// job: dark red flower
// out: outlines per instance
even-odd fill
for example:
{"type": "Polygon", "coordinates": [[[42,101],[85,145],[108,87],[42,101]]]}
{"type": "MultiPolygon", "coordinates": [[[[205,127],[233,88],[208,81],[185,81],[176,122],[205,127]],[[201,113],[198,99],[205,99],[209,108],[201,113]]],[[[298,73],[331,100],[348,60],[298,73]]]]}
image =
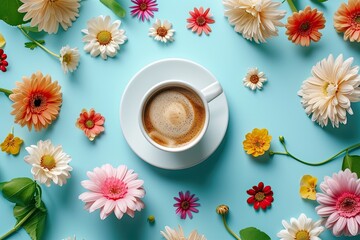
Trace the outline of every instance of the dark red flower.
{"type": "Polygon", "coordinates": [[[186,215],[188,215],[192,220],[193,214],[192,216],[192,212],[197,213],[200,211],[195,207],[197,207],[201,205],[199,203],[195,203],[200,199],[194,196],[196,195],[194,194],[191,195],[189,191],[186,191],[185,196],[184,193],[182,191],[178,193],[180,198],[176,197],[173,198],[178,202],[173,205],[173,206],[177,208],[176,210],[176,214],[180,214],[181,218],[182,219],[186,219],[186,215]]]}
{"type": "Polygon", "coordinates": [[[265,186],[264,188],[264,184],[263,182],[259,182],[258,186],[253,186],[252,189],[247,190],[247,192],[250,196],[247,200],[248,204],[253,204],[254,208],[254,209],[258,210],[260,207],[265,210],[268,207],[270,207],[274,199],[273,196],[273,191],[271,191],[271,187],[269,186],[265,186]]]}
{"type": "Polygon", "coordinates": [[[8,65],[8,62],[6,61],[7,55],[5,54],[3,49],[0,49],[0,69],[2,72],[6,72],[7,69],[6,69],[8,65]]]}

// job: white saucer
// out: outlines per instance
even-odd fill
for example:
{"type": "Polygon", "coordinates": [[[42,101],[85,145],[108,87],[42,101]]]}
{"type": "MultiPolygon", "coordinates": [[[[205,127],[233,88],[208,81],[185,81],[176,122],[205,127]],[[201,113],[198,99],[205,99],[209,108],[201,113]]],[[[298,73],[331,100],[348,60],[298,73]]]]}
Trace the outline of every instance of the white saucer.
{"type": "Polygon", "coordinates": [[[159,168],[175,170],[189,168],[202,162],[210,156],[217,148],[220,144],[226,132],[229,117],[228,110],[228,106],[225,94],[223,93],[211,102],[209,103],[210,117],[209,127],[203,138],[197,145],[190,149],[183,152],[173,153],[166,152],[159,149],[150,144],[142,134],[138,124],[138,116],[141,99],[147,91],[149,89],[156,84],[163,81],[172,79],[183,80],[188,82],[194,86],[202,89],[217,80],[207,69],[196,63],[183,59],[164,59],[150,64],[139,71],[131,80],[127,86],[122,97],[120,108],[120,121],[124,137],[131,148],[139,157],[148,163],[159,168]]]}

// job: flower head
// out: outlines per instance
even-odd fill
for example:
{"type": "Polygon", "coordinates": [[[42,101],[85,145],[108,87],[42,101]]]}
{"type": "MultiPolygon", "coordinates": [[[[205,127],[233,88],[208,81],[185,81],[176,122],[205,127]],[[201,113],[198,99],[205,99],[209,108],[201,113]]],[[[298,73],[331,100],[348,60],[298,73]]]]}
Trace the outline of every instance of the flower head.
{"type": "Polygon", "coordinates": [[[272,139],[272,136],[268,135],[268,130],[266,129],[261,129],[255,128],[251,133],[247,133],[245,137],[246,138],[243,142],[243,147],[247,154],[257,157],[263,155],[270,147],[270,143],[272,139]]]}
{"type": "Polygon", "coordinates": [[[65,31],[71,26],[73,21],[79,16],[80,0],[50,0],[20,0],[23,4],[19,7],[18,11],[21,13],[26,13],[23,20],[26,21],[31,20],[29,24],[33,27],[37,26],[40,31],[44,30],[45,32],[52,33],[57,33],[60,24],[65,31]]]}
{"type": "Polygon", "coordinates": [[[196,208],[201,205],[200,204],[196,202],[200,199],[196,197],[195,198],[195,194],[190,194],[189,190],[188,192],[187,190],[185,194],[181,191],[180,193],[179,191],[179,199],[178,197],[174,197],[174,199],[178,202],[174,204],[174,207],[176,207],[176,214],[180,214],[181,219],[186,219],[187,214],[191,220],[193,216],[192,213],[192,212],[197,213],[200,211],[196,208]]]}
{"type": "Polygon", "coordinates": [[[90,109],[89,113],[86,109],[83,109],[79,117],[76,122],[76,126],[82,130],[83,130],[85,134],[89,139],[91,141],[93,141],[102,131],[103,133],[105,129],[103,125],[104,125],[105,119],[101,114],[97,113],[96,113],[94,109],[90,109]]]}
{"type": "Polygon", "coordinates": [[[83,38],[83,42],[85,42],[84,50],[90,53],[91,56],[96,57],[100,55],[105,61],[109,55],[109,57],[114,57],[120,49],[120,45],[124,44],[127,39],[124,29],[119,29],[121,22],[119,19],[111,23],[111,18],[108,16],[98,16],[98,17],[90,19],[87,23],[88,28],[81,31],[86,35],[83,38]]]}
{"type": "Polygon", "coordinates": [[[7,58],[7,54],[5,54],[3,49],[0,49],[0,69],[2,72],[6,72],[7,71],[8,63],[6,60],[7,58]]]}
{"type": "Polygon", "coordinates": [[[311,41],[318,42],[322,35],[319,30],[324,28],[326,20],[325,19],[322,12],[321,12],[316,9],[312,9],[309,5],[305,9],[298,12],[294,12],[292,16],[289,17],[286,26],[287,29],[286,34],[288,35],[288,39],[294,43],[303,46],[309,46],[311,41]]]}
{"type": "Polygon", "coordinates": [[[302,86],[298,94],[302,98],[301,102],[305,111],[308,115],[312,115],[312,121],[318,122],[322,127],[327,126],[329,119],[331,122],[333,127],[339,127],[339,123],[346,124],[347,122],[347,112],[352,116],[351,102],[356,102],[360,101],[360,76],[358,75],[359,67],[357,66],[351,66],[354,58],[350,58],[344,61],[343,59],[343,55],[339,55],[334,61],[334,57],[330,54],[328,58],[317,63],[312,69],[312,76],[303,82],[302,86]]]}
{"type": "Polygon", "coordinates": [[[341,5],[334,15],[334,26],[337,31],[340,32],[344,33],[344,40],[349,40],[352,42],[360,42],[360,2],[357,0],[348,0],[348,4],[344,3],[341,3],[341,5]]]}
{"type": "Polygon", "coordinates": [[[15,116],[15,122],[23,126],[27,125],[28,129],[31,130],[33,126],[37,132],[41,130],[41,129],[46,128],[58,117],[62,101],[61,88],[57,81],[52,82],[50,75],[43,76],[42,72],[38,72],[28,77],[23,77],[23,82],[17,82],[16,84],[17,88],[13,89],[13,93],[8,97],[14,102],[12,106],[14,110],[10,113],[15,116]]]}
{"type": "Polygon", "coordinates": [[[89,211],[90,213],[100,208],[100,217],[102,220],[109,216],[113,211],[118,219],[122,218],[124,214],[134,217],[135,211],[140,211],[144,208],[144,204],[141,199],[145,196],[145,191],[143,187],[144,181],[138,179],[138,175],[133,170],[129,169],[124,165],[115,168],[109,164],[106,164],[101,167],[96,167],[93,172],[89,171],[86,173],[90,180],[85,180],[81,182],[82,186],[90,191],[81,194],[78,198],[85,203],[85,209],[89,211]]]}
{"type": "Polygon", "coordinates": [[[155,222],[155,216],[154,215],[150,215],[149,217],[148,215],[147,221],[152,224],[155,222]]]}
{"type": "Polygon", "coordinates": [[[229,207],[227,205],[221,204],[223,205],[219,205],[216,209],[216,212],[220,215],[224,215],[228,214],[229,210],[229,207]]]}
{"type": "Polygon", "coordinates": [[[239,33],[241,33],[244,38],[249,40],[253,40],[257,43],[264,42],[270,37],[278,35],[278,28],[284,25],[279,21],[285,16],[286,12],[278,9],[282,2],[274,2],[271,0],[223,0],[223,4],[225,8],[225,15],[228,19],[229,23],[234,26],[234,30],[239,33]]]}
{"type": "Polygon", "coordinates": [[[172,24],[166,20],[163,21],[163,24],[160,19],[156,19],[155,23],[153,25],[149,30],[149,36],[153,37],[155,40],[160,41],[165,43],[169,41],[174,41],[173,35],[174,35],[175,30],[172,29],[172,24]]]}
{"type": "Polygon", "coordinates": [[[31,145],[30,147],[26,147],[26,151],[30,154],[24,157],[25,162],[33,166],[32,167],[31,171],[34,176],[34,179],[39,182],[44,184],[49,187],[51,183],[51,181],[60,186],[67,183],[67,179],[71,177],[70,172],[72,168],[69,164],[71,157],[64,152],[61,145],[53,146],[50,140],[42,141],[41,140],[35,145],[31,145]]]}
{"type": "Polygon", "coordinates": [[[294,218],[291,218],[289,223],[283,219],[282,223],[285,229],[280,231],[277,235],[281,240],[320,240],[319,235],[324,231],[324,227],[321,226],[321,220],[314,222],[311,218],[307,218],[306,214],[301,213],[298,219],[294,218]]]}
{"type": "Polygon", "coordinates": [[[332,230],[332,231],[335,236],[345,235],[350,236],[355,236],[360,234],[360,180],[356,173],[352,173],[348,168],[344,171],[339,171],[338,173],[334,173],[332,177],[326,176],[320,186],[322,193],[316,193],[317,201],[320,205],[315,208],[318,215],[325,219],[325,227],[332,230]]]}
{"type": "Polygon", "coordinates": [[[196,32],[199,36],[204,32],[207,36],[211,32],[211,28],[210,28],[209,24],[212,24],[216,21],[212,19],[212,16],[210,12],[210,8],[208,8],[204,11],[203,7],[198,8],[200,9],[194,8],[194,11],[190,11],[189,14],[192,16],[186,20],[188,21],[187,27],[193,31],[191,32],[196,32]]]}
{"type": "Polygon", "coordinates": [[[186,238],[182,229],[180,225],[178,230],[174,229],[169,228],[171,227],[165,226],[165,232],[163,231],[160,232],[163,237],[167,240],[206,240],[206,237],[203,235],[198,234],[196,230],[193,230],[190,234],[188,238],[186,238]]]}
{"type": "Polygon", "coordinates": [[[154,17],[154,12],[157,11],[158,11],[156,0],[130,0],[136,5],[129,7],[133,10],[131,10],[131,14],[132,16],[136,16],[143,21],[146,19],[147,20],[148,20],[153,17],[154,17]]]}
{"type": "Polygon", "coordinates": [[[19,153],[21,145],[22,145],[23,141],[23,140],[18,137],[13,137],[15,136],[11,133],[8,134],[8,135],[0,145],[2,151],[7,153],[9,154],[16,155],[19,153]]]}
{"type": "Polygon", "coordinates": [[[273,196],[273,191],[272,191],[270,186],[265,186],[264,188],[264,184],[263,182],[259,182],[258,186],[253,186],[252,189],[247,190],[247,192],[250,196],[247,200],[248,205],[249,204],[253,204],[254,209],[258,210],[260,207],[265,210],[266,208],[270,207],[274,199],[273,196]]]}
{"type": "Polygon", "coordinates": [[[259,72],[258,68],[250,68],[246,76],[243,78],[243,82],[244,86],[249,87],[251,90],[262,89],[263,83],[268,80],[267,79],[265,76],[266,75],[262,72],[259,72]]]}
{"type": "Polygon", "coordinates": [[[65,46],[61,48],[60,53],[60,60],[62,68],[65,73],[72,72],[76,70],[79,63],[80,56],[79,52],[77,48],[70,48],[69,46],[65,46]]]}
{"type": "Polygon", "coordinates": [[[310,175],[304,175],[301,180],[300,183],[300,188],[299,192],[301,197],[306,199],[315,200],[316,200],[316,192],[317,178],[310,175]]]}

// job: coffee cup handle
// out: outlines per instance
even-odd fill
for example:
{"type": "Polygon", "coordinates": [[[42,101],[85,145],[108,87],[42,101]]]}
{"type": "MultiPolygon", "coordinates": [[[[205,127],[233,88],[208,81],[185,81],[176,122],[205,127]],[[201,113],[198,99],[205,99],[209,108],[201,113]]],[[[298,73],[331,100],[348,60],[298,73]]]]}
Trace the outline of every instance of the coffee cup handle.
{"type": "Polygon", "coordinates": [[[213,83],[201,90],[205,98],[208,103],[210,102],[217,97],[223,92],[223,90],[219,82],[218,81],[213,83]]]}

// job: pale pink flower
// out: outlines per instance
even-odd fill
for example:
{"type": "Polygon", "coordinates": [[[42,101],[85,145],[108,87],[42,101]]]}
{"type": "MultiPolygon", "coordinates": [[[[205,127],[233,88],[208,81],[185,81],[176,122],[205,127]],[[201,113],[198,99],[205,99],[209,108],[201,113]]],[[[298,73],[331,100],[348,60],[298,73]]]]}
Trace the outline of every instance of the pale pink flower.
{"type": "Polygon", "coordinates": [[[143,186],[144,181],[138,179],[138,175],[132,170],[130,170],[124,165],[115,168],[109,164],[105,164],[101,168],[97,167],[92,172],[88,170],[87,175],[89,179],[81,182],[82,186],[90,191],[83,193],[78,198],[84,202],[85,202],[85,209],[89,211],[90,213],[100,208],[100,218],[103,220],[113,212],[114,212],[117,218],[121,219],[125,213],[134,218],[134,211],[140,211],[144,208],[144,204],[141,199],[146,195],[143,186]]]}
{"type": "Polygon", "coordinates": [[[334,173],[332,177],[326,176],[320,186],[323,193],[316,193],[317,200],[320,205],[315,208],[319,216],[325,218],[325,227],[332,230],[333,234],[336,236],[344,235],[353,236],[360,234],[360,179],[358,179],[357,174],[351,172],[348,168],[344,171],[339,171],[338,173],[334,173]]]}

